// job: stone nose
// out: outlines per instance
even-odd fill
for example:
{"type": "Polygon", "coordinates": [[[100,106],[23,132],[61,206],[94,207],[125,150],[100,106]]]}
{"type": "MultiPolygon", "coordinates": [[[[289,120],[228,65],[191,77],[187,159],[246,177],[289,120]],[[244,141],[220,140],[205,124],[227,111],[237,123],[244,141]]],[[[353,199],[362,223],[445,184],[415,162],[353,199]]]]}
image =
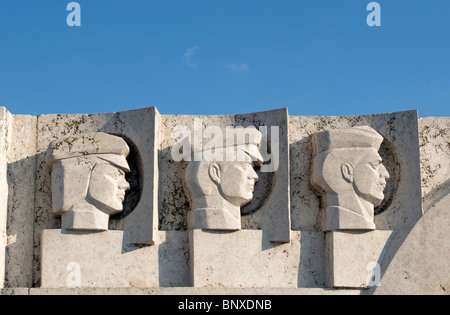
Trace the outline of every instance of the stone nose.
{"type": "Polygon", "coordinates": [[[252,166],[249,171],[248,177],[249,179],[253,179],[256,183],[259,179],[259,177],[256,172],[253,168],[252,166]]]}
{"type": "Polygon", "coordinates": [[[121,179],[119,183],[119,189],[126,190],[124,191],[129,191],[131,188],[130,184],[128,183],[124,177],[122,178],[121,179]]]}
{"type": "Polygon", "coordinates": [[[380,177],[385,179],[389,179],[390,177],[390,175],[386,167],[382,164],[381,163],[379,174],[380,172],[380,177]]]}

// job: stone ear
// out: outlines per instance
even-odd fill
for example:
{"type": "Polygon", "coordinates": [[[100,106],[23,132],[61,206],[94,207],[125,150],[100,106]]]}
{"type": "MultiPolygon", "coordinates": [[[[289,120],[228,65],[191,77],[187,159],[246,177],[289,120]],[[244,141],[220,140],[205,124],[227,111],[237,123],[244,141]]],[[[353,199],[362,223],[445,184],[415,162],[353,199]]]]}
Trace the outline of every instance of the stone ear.
{"type": "Polygon", "coordinates": [[[220,183],[221,170],[219,165],[216,163],[211,163],[208,170],[211,180],[217,185],[221,184],[220,183]]]}
{"type": "Polygon", "coordinates": [[[348,163],[343,163],[341,167],[341,172],[343,177],[347,182],[352,183],[353,181],[353,167],[352,165],[348,163]]]}

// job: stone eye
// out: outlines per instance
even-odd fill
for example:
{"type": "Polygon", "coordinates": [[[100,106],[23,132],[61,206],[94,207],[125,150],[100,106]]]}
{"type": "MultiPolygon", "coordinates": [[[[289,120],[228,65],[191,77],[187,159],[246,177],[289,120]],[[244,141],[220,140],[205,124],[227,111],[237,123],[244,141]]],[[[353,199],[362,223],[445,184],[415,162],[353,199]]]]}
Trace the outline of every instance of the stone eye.
{"type": "Polygon", "coordinates": [[[380,166],[382,162],[381,160],[377,160],[377,161],[371,163],[372,168],[376,169],[380,166]]]}
{"type": "Polygon", "coordinates": [[[248,163],[242,163],[241,165],[242,169],[246,171],[250,166],[250,164],[248,163]]]}

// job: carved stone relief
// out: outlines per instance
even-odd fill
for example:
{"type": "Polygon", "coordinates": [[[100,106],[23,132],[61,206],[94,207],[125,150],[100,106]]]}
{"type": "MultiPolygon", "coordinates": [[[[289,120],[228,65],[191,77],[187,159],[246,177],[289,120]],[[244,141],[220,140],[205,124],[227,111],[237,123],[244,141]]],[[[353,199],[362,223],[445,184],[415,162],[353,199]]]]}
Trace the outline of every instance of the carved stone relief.
{"type": "Polygon", "coordinates": [[[413,111],[387,114],[347,117],[323,117],[289,116],[286,109],[242,115],[198,116],[159,115],[155,107],[128,112],[87,115],[43,115],[32,119],[11,115],[8,129],[1,128],[5,152],[0,149],[0,155],[9,161],[0,165],[1,203],[5,206],[0,216],[8,225],[0,228],[5,237],[0,239],[7,249],[0,256],[5,262],[5,286],[35,288],[70,288],[71,266],[78,264],[83,272],[79,288],[145,288],[180,287],[209,287],[222,288],[227,292],[233,288],[276,288],[297,290],[335,288],[366,289],[370,284],[368,276],[379,271],[377,263],[389,257],[392,237],[414,225],[421,218],[421,204],[417,113],[413,111]],[[189,151],[182,160],[173,159],[173,148],[187,138],[189,151]],[[221,131],[224,136],[229,127],[237,136],[231,142],[213,137],[210,131],[221,131]],[[23,126],[34,126],[26,140],[19,139],[23,126]],[[179,126],[184,126],[190,135],[173,135],[179,126]],[[202,141],[199,146],[195,138],[197,131],[202,141]],[[126,201],[134,193],[132,206],[126,201]]]}
{"type": "Polygon", "coordinates": [[[51,141],[47,153],[47,163],[52,167],[53,214],[62,216],[62,228],[67,230],[100,231],[108,230],[109,217],[123,210],[123,202],[125,198],[125,192],[131,188],[125,178],[125,173],[130,171],[126,158],[129,152],[128,146],[122,138],[103,133],[93,133],[51,141]]]}
{"type": "MultiPolygon", "coordinates": [[[[191,202],[191,213],[188,220],[192,229],[215,230],[241,230],[241,207],[252,201],[255,184],[259,179],[254,169],[263,163],[263,158],[259,150],[262,134],[255,128],[246,128],[236,132],[245,132],[249,137],[243,137],[244,142],[237,142],[230,146],[225,144],[221,147],[216,147],[215,150],[221,150],[223,154],[215,155],[214,159],[203,159],[199,161],[190,161],[186,169],[185,179],[186,191],[191,202]]],[[[193,152],[194,156],[199,152],[193,152]]]]}
{"type": "Polygon", "coordinates": [[[383,137],[371,127],[367,126],[323,131],[312,136],[313,160],[311,174],[311,182],[314,188],[321,194],[326,213],[324,231],[348,230],[375,230],[374,215],[374,207],[380,205],[384,198],[384,191],[387,181],[390,176],[378,152],[383,141],[383,137]]]}
{"type": "MultiPolygon", "coordinates": [[[[186,186],[185,176],[188,163],[174,158],[172,154],[186,139],[200,137],[205,145],[218,142],[214,132],[220,129],[225,136],[227,129],[239,130],[239,128],[255,128],[263,134],[259,149],[264,161],[262,166],[254,168],[259,178],[255,185],[251,202],[241,207],[240,216],[242,230],[262,230],[268,233],[268,238],[271,242],[280,243],[290,242],[291,223],[290,190],[290,183],[289,128],[289,117],[287,109],[279,109],[270,111],[246,114],[210,116],[162,115],[161,120],[159,156],[159,229],[164,230],[171,230],[186,231],[192,228],[188,218],[192,212],[192,203],[189,199],[186,186]]],[[[185,146],[191,150],[193,143],[187,142],[185,146]]],[[[216,148],[222,146],[217,143],[216,148]]]]}

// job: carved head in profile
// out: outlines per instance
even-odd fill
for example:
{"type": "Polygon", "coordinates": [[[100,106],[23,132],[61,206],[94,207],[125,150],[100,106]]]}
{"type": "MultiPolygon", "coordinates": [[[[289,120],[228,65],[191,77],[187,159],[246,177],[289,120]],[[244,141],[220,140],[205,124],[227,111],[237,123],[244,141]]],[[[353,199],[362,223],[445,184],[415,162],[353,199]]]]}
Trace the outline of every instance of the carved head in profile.
{"type": "Polygon", "coordinates": [[[258,167],[264,162],[259,150],[262,135],[256,128],[247,128],[239,131],[245,132],[247,136],[228,146],[224,144],[220,147],[215,147],[216,153],[220,151],[219,158],[196,161],[190,161],[187,167],[185,177],[185,189],[190,199],[192,211],[189,224],[193,229],[218,230],[239,230],[241,227],[240,208],[252,201],[255,184],[259,178],[254,168],[258,167]]]}
{"type": "Polygon", "coordinates": [[[325,230],[371,230],[375,229],[374,218],[374,207],[379,206],[384,199],[384,191],[389,174],[378,152],[383,141],[383,137],[371,127],[367,126],[324,131],[313,135],[312,140],[313,159],[311,181],[313,188],[321,194],[327,208],[325,230]]]}
{"type": "Polygon", "coordinates": [[[129,147],[122,138],[104,133],[92,133],[69,137],[51,142],[47,152],[47,162],[52,168],[52,194],[54,215],[62,215],[62,228],[69,230],[102,231],[108,230],[109,216],[123,211],[123,204],[125,192],[131,188],[125,178],[125,174],[130,171],[126,158],[129,153],[129,147]]]}

